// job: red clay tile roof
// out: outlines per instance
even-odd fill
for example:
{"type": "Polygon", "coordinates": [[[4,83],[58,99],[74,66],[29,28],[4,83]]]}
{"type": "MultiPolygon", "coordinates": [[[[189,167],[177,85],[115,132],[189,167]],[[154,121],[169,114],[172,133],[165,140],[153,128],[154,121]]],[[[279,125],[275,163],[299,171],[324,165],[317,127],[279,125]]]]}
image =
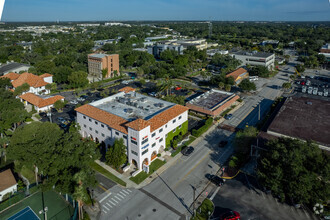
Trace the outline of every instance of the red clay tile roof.
{"type": "Polygon", "coordinates": [[[129,92],[137,90],[131,87],[127,86],[121,89],[118,90],[121,92],[128,93],[129,92]]]}
{"type": "Polygon", "coordinates": [[[232,76],[234,79],[235,80],[242,74],[246,72],[247,72],[247,70],[243,68],[240,68],[226,75],[226,77],[228,77],[232,76]]]}
{"type": "Polygon", "coordinates": [[[54,75],[47,73],[41,75],[38,77],[44,78],[48,77],[52,77],[54,75]]]}
{"type": "Polygon", "coordinates": [[[32,104],[40,108],[54,104],[55,102],[59,100],[63,100],[65,98],[62,96],[58,95],[44,99],[32,93],[26,93],[20,96],[23,100],[27,101],[32,104]]]}
{"type": "Polygon", "coordinates": [[[137,119],[133,121],[126,124],[126,126],[131,128],[137,131],[139,131],[151,125],[150,124],[149,122],[142,119],[137,119]]]}
{"type": "Polygon", "coordinates": [[[39,76],[35,75],[34,74],[25,72],[25,73],[20,74],[20,75],[17,79],[12,82],[12,84],[16,89],[19,86],[23,85],[25,83],[29,84],[32,87],[36,88],[44,86],[48,84],[48,83],[43,80],[44,79],[39,76]]]}
{"type": "Polygon", "coordinates": [[[126,134],[128,133],[127,128],[125,125],[128,121],[120,117],[102,110],[95,107],[91,105],[87,104],[85,105],[84,105],[75,109],[78,112],[94,119],[110,126],[110,127],[119,131],[126,134]]]}
{"type": "Polygon", "coordinates": [[[6,170],[2,172],[0,172],[0,192],[2,192],[4,190],[8,189],[10,187],[15,185],[16,184],[17,184],[16,180],[11,170],[9,169],[6,170]]]}
{"type": "Polygon", "coordinates": [[[10,73],[9,73],[3,76],[0,77],[3,78],[9,78],[11,80],[16,80],[20,75],[20,74],[12,72],[10,73]]]}
{"type": "Polygon", "coordinates": [[[190,109],[186,107],[180,105],[176,105],[164,111],[150,119],[147,121],[150,123],[151,127],[151,132],[166,124],[168,122],[179,115],[190,109]]]}

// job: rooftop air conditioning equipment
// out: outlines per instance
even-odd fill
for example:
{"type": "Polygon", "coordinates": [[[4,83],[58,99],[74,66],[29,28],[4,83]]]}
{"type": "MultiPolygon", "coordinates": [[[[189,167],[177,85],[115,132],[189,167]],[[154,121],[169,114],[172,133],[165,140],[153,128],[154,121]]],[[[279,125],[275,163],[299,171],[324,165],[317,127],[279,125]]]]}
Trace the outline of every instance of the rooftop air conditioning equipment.
{"type": "Polygon", "coordinates": [[[133,109],[129,108],[124,110],[126,111],[125,112],[128,114],[132,114],[133,113],[133,109]]]}
{"type": "Polygon", "coordinates": [[[164,105],[163,103],[159,103],[159,105],[157,105],[161,108],[165,106],[164,105]]]}
{"type": "Polygon", "coordinates": [[[146,102],[146,98],[144,97],[143,97],[139,100],[142,102],[146,102]]]}

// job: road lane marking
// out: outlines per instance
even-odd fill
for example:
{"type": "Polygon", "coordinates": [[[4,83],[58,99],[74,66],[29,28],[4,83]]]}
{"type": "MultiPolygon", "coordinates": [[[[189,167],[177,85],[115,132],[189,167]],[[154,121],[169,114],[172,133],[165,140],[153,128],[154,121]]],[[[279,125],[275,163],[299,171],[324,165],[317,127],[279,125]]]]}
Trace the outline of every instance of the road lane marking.
{"type": "Polygon", "coordinates": [[[111,208],[114,208],[108,203],[105,204],[107,205],[111,208]]]}
{"type": "Polygon", "coordinates": [[[125,193],[128,195],[129,195],[129,192],[127,192],[124,190],[121,191],[125,193]]]}
{"type": "Polygon", "coordinates": [[[126,194],[121,191],[118,193],[122,195],[125,197],[126,197],[126,194]]]}
{"type": "Polygon", "coordinates": [[[107,201],[109,202],[113,205],[115,206],[117,205],[110,200],[107,201]]]}
{"type": "Polygon", "coordinates": [[[109,209],[108,209],[104,204],[102,207],[109,211],[111,210],[109,209]]]}
{"type": "Polygon", "coordinates": [[[111,195],[111,191],[110,193],[109,190],[104,191],[108,194],[100,200],[99,199],[99,203],[101,203],[107,198],[111,195]]]}
{"type": "Polygon", "coordinates": [[[120,204],[113,198],[111,198],[112,200],[118,204],[120,204]]]}
{"type": "Polygon", "coordinates": [[[175,189],[179,183],[180,184],[183,180],[184,181],[187,176],[195,169],[196,169],[197,166],[208,157],[211,152],[210,150],[195,166],[178,182],[174,187],[175,189]]]}
{"type": "Polygon", "coordinates": [[[114,197],[120,201],[122,200],[119,198],[120,197],[115,196],[114,197]]]}
{"type": "Polygon", "coordinates": [[[124,199],[124,197],[118,193],[117,192],[117,196],[122,197],[120,198],[124,199]]]}
{"type": "Polygon", "coordinates": [[[212,195],[210,198],[211,202],[213,200],[215,196],[218,192],[220,188],[219,185],[216,190],[212,195]]]}

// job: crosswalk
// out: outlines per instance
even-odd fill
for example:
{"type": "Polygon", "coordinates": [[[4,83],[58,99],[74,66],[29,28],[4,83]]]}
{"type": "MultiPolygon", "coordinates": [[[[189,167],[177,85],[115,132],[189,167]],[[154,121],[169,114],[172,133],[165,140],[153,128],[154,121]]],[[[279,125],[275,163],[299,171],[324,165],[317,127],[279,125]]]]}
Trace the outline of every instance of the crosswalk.
{"type": "Polygon", "coordinates": [[[111,190],[111,192],[107,192],[109,193],[100,201],[101,205],[101,209],[104,214],[109,214],[107,213],[111,212],[111,209],[114,209],[122,203],[129,199],[132,192],[130,189],[123,189],[119,190],[111,190]]]}

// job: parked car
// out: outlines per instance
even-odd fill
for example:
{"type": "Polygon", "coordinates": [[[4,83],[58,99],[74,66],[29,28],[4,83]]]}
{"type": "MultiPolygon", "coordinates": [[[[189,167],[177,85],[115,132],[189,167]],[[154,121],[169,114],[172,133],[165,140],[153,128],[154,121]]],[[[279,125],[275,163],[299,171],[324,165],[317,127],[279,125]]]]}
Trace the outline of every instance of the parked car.
{"type": "Polygon", "coordinates": [[[226,146],[228,142],[229,141],[222,141],[219,143],[219,147],[221,147],[221,148],[226,146]]]}
{"type": "Polygon", "coordinates": [[[194,152],[194,148],[190,146],[185,148],[180,152],[185,156],[188,156],[192,153],[194,152]]]}
{"type": "Polygon", "coordinates": [[[72,100],[71,102],[70,100],[70,104],[76,105],[77,103],[78,105],[78,101],[76,100],[72,100]]]}
{"type": "Polygon", "coordinates": [[[174,89],[177,90],[181,90],[183,88],[179,86],[178,86],[174,89]]]}
{"type": "Polygon", "coordinates": [[[64,123],[66,120],[62,117],[58,117],[57,120],[59,122],[64,123]]]}
{"type": "Polygon", "coordinates": [[[239,220],[240,218],[240,214],[238,212],[234,211],[229,211],[221,215],[220,219],[223,220],[239,220]]]}
{"type": "Polygon", "coordinates": [[[82,102],[86,100],[85,98],[81,97],[80,96],[77,100],[77,101],[82,102]]]}
{"type": "Polygon", "coordinates": [[[224,180],[218,176],[217,175],[207,174],[206,177],[208,179],[213,183],[218,186],[220,186],[224,184],[224,180]]]}
{"type": "Polygon", "coordinates": [[[228,120],[232,119],[233,115],[231,114],[227,114],[223,117],[227,120],[228,120]]]}

